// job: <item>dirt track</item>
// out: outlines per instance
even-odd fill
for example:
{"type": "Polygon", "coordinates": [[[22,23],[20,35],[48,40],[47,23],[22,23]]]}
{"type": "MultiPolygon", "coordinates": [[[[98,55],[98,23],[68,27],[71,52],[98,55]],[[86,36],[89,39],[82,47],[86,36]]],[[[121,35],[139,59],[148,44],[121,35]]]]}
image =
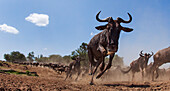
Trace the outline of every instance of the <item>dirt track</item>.
{"type": "MultiPolygon", "coordinates": [[[[36,73],[40,76],[39,77],[29,76],[20,75],[10,74],[0,73],[0,91],[6,90],[8,91],[12,90],[16,91],[52,91],[65,90],[70,91],[80,90],[84,91],[95,90],[129,90],[164,90],[162,91],[170,89],[170,80],[168,81],[146,82],[142,82],[138,81],[137,82],[125,81],[106,81],[96,80],[95,78],[95,85],[89,85],[89,82],[91,77],[87,75],[86,76],[85,78],[79,78],[79,80],[77,82],[72,79],[67,79],[69,80],[65,81],[64,82],[65,74],[60,75],[48,68],[37,67],[33,67],[27,66],[29,71],[32,72],[38,72],[36,73]]],[[[9,68],[2,68],[5,69],[18,69],[22,71],[23,66],[15,65],[13,65],[9,68]]]]}

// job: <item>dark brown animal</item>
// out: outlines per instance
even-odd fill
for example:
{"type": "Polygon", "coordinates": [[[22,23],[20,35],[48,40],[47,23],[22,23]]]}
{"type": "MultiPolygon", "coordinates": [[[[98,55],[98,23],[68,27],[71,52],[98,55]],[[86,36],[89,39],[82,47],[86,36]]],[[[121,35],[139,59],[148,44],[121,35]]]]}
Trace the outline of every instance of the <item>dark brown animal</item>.
{"type": "MultiPolygon", "coordinates": [[[[158,69],[162,64],[169,63],[170,61],[170,47],[163,49],[158,51],[153,57],[154,61],[153,65],[151,69],[151,74],[152,72],[151,76],[152,74],[152,81],[154,81],[154,70],[155,72],[157,68],[158,69]]],[[[158,76],[157,75],[157,77],[158,77],[158,76]]]]}
{"type": "Polygon", "coordinates": [[[151,72],[150,74],[151,70],[152,66],[153,66],[153,62],[151,62],[146,68],[145,73],[146,71],[146,75],[147,77],[150,76],[151,72]]]}
{"type": "Polygon", "coordinates": [[[53,70],[58,71],[56,72],[60,74],[61,75],[64,71],[65,73],[66,66],[61,66],[63,67],[60,67],[53,70]]]}
{"type": "Polygon", "coordinates": [[[74,61],[70,63],[68,68],[67,71],[65,81],[68,77],[72,77],[73,72],[74,73],[77,73],[77,76],[75,80],[77,80],[81,72],[80,65],[80,61],[81,61],[79,57],[75,58],[77,59],[73,59],[74,61]]]}
{"type": "Polygon", "coordinates": [[[95,78],[100,78],[106,70],[110,68],[112,64],[112,60],[115,54],[118,50],[118,43],[119,37],[121,30],[125,31],[126,32],[131,32],[133,29],[121,26],[120,23],[130,23],[132,20],[132,18],[130,14],[128,12],[128,14],[130,18],[128,21],[123,20],[123,19],[118,17],[116,20],[113,20],[112,16],[102,20],[98,18],[99,15],[101,11],[96,15],[96,20],[100,22],[109,22],[105,25],[94,27],[98,30],[103,30],[103,31],[93,37],[90,41],[88,45],[88,55],[91,67],[91,71],[92,77],[90,84],[93,85],[93,78],[96,71],[99,65],[102,63],[101,68],[100,66],[101,73],[95,78]],[[109,62],[106,68],[105,67],[104,58],[109,55],[110,55],[109,62]],[[92,66],[94,66],[94,70],[93,71],[92,66]],[[96,61],[93,60],[96,59],[96,61]]]}
{"type": "Polygon", "coordinates": [[[39,63],[37,62],[38,63],[34,63],[31,65],[38,67],[39,63]]]}
{"type": "Polygon", "coordinates": [[[49,69],[50,65],[51,64],[46,63],[45,64],[44,62],[43,67],[48,67],[49,69]]]}
{"type": "Polygon", "coordinates": [[[139,55],[141,56],[137,59],[131,62],[129,70],[126,71],[120,70],[124,73],[129,73],[127,72],[132,71],[132,80],[133,82],[134,75],[137,71],[138,72],[142,71],[142,81],[144,78],[144,69],[148,68],[147,67],[147,65],[149,58],[153,55],[153,51],[152,54],[147,53],[143,54],[142,51],[141,51],[139,55]]]}

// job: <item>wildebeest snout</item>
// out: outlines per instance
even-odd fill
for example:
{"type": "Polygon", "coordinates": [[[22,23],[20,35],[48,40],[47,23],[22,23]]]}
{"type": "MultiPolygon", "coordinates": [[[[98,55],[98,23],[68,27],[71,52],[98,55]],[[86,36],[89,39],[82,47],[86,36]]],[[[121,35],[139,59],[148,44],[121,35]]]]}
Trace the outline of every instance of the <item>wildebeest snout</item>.
{"type": "Polygon", "coordinates": [[[108,48],[107,46],[107,51],[110,52],[114,52],[114,53],[118,51],[118,46],[117,45],[109,44],[108,48]]]}

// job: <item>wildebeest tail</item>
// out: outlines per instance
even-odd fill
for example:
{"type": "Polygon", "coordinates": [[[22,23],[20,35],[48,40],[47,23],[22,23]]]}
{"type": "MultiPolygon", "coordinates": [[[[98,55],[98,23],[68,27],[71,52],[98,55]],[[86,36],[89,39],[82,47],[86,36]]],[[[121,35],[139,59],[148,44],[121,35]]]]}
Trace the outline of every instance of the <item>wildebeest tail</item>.
{"type": "Polygon", "coordinates": [[[121,72],[125,74],[129,72],[132,68],[131,66],[127,71],[125,71],[121,69],[121,72]]]}

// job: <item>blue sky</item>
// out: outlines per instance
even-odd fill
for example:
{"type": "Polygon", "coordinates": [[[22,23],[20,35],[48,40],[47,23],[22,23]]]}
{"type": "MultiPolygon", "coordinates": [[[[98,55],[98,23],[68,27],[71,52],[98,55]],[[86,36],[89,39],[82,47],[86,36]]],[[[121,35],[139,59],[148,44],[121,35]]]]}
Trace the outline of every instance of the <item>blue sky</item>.
{"type": "MultiPolygon", "coordinates": [[[[144,52],[148,52],[152,51],[155,53],[159,50],[170,46],[170,28],[169,30],[170,22],[169,24],[170,18],[169,19],[170,11],[170,1],[168,0],[131,0],[83,0],[0,0],[0,39],[1,43],[0,48],[0,59],[3,59],[3,55],[6,53],[9,53],[13,51],[19,51],[27,55],[29,52],[34,51],[36,55],[42,54],[46,56],[53,54],[66,55],[70,55],[72,51],[78,48],[82,42],[88,43],[92,37],[96,34],[100,32],[95,29],[95,26],[106,24],[104,23],[96,22],[95,15],[101,10],[100,18],[105,18],[111,16],[115,19],[118,17],[120,17],[126,20],[129,18],[126,12],[129,12],[132,16],[132,22],[129,24],[123,24],[121,25],[135,29],[133,32],[127,33],[122,31],[120,35],[119,44],[119,51],[116,53],[124,58],[125,64],[129,65],[131,61],[138,58],[138,55],[141,50],[144,50],[144,52]]],[[[150,61],[154,60],[151,57],[150,61]]]]}

